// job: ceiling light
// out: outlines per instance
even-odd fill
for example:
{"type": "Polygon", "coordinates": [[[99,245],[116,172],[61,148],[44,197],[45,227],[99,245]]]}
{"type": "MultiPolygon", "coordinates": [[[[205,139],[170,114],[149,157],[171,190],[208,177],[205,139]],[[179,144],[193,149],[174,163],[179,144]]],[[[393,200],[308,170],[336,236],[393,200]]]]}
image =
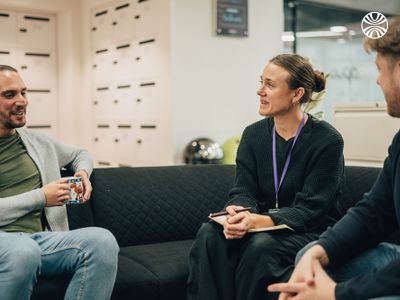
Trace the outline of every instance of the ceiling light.
{"type": "Polygon", "coordinates": [[[332,26],[331,28],[330,26],[330,31],[333,32],[345,32],[347,31],[347,27],[345,26],[332,26]]]}
{"type": "Polygon", "coordinates": [[[327,37],[338,36],[342,36],[342,33],[333,32],[329,31],[310,31],[306,32],[297,32],[296,36],[300,38],[305,38],[322,37],[327,37]]]}
{"type": "Polygon", "coordinates": [[[284,33],[281,38],[283,42],[292,42],[296,39],[294,39],[294,35],[291,33],[284,33]]]}
{"type": "MultiPolygon", "coordinates": [[[[304,32],[297,32],[296,35],[297,38],[309,38],[328,37],[342,37],[343,33],[338,32],[324,31],[308,31],[304,32]]],[[[283,32],[281,39],[285,42],[293,42],[295,38],[293,32],[289,31],[285,32],[283,32]]]]}

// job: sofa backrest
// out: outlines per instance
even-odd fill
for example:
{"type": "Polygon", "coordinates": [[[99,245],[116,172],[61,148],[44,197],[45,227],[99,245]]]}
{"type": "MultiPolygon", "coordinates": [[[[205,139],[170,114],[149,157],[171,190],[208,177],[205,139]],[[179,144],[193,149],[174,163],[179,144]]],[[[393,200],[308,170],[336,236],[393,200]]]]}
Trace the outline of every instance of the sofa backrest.
{"type": "Polygon", "coordinates": [[[91,204],[94,220],[96,226],[104,227],[110,230],[116,237],[121,246],[161,242],[194,238],[201,223],[207,221],[208,213],[222,210],[228,198],[228,192],[234,181],[234,165],[184,165],[182,166],[152,167],[122,168],[113,168],[95,169],[91,178],[94,189],[92,195],[91,204]]]}
{"type": "MultiPolygon", "coordinates": [[[[94,188],[91,199],[86,205],[68,205],[69,220],[71,229],[90,226],[99,226],[109,229],[116,237],[121,246],[161,242],[194,238],[196,233],[202,222],[206,222],[209,213],[221,210],[224,206],[228,198],[228,193],[233,184],[235,171],[234,165],[185,165],[181,166],[94,169],[91,179],[94,188]]],[[[379,174],[381,169],[369,167],[345,166],[345,180],[343,196],[340,202],[344,211],[353,206],[370,190],[379,174]]],[[[400,241],[397,237],[393,241],[400,241]]]]}
{"type": "Polygon", "coordinates": [[[365,193],[370,191],[378,176],[382,168],[371,167],[353,166],[346,166],[345,169],[345,184],[344,184],[342,197],[340,200],[341,207],[344,212],[354,205],[363,198],[363,196],[365,193]]]}
{"type": "MultiPolygon", "coordinates": [[[[342,207],[345,211],[353,206],[362,199],[364,194],[370,191],[379,175],[381,171],[381,168],[372,167],[350,166],[345,166],[345,173],[346,181],[344,186],[343,195],[341,202],[342,207]]],[[[393,234],[384,240],[386,241],[398,244],[400,244],[400,230],[396,230],[393,234]]]]}
{"type": "Polygon", "coordinates": [[[69,227],[71,230],[84,227],[89,227],[96,226],[94,220],[94,218],[92,210],[92,204],[90,200],[89,202],[88,202],[84,204],[75,204],[67,205],[67,211],[68,215],[69,227]]]}

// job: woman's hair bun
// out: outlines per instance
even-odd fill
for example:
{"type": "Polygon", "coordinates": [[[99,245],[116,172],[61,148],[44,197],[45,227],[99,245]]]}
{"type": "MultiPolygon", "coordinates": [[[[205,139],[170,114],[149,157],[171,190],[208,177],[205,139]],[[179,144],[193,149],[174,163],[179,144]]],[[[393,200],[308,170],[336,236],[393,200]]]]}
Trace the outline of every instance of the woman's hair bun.
{"type": "Polygon", "coordinates": [[[315,70],[314,73],[315,87],[314,91],[316,92],[320,92],[325,89],[326,79],[326,77],[323,72],[321,72],[317,70],[315,70]]]}

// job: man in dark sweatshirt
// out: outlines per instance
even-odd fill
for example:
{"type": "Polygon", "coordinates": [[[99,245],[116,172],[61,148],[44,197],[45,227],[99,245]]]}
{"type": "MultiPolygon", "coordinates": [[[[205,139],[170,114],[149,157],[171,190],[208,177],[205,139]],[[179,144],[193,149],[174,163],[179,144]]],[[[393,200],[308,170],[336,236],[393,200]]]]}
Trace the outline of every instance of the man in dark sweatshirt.
{"type": "MultiPolygon", "coordinates": [[[[281,292],[279,300],[292,300],[308,299],[328,300],[395,299],[400,299],[400,245],[390,244],[381,242],[400,227],[400,131],[395,136],[389,149],[389,155],[385,160],[382,172],[370,192],[337,223],[334,227],[329,229],[320,236],[319,240],[307,246],[302,250],[303,254],[296,267],[288,283],[280,283],[271,285],[267,288],[273,292],[281,292]]],[[[390,116],[400,118],[400,17],[396,17],[389,22],[388,31],[383,37],[376,39],[367,39],[363,44],[367,52],[376,51],[376,64],[379,72],[377,83],[383,91],[387,105],[387,111],[390,116]]]]}

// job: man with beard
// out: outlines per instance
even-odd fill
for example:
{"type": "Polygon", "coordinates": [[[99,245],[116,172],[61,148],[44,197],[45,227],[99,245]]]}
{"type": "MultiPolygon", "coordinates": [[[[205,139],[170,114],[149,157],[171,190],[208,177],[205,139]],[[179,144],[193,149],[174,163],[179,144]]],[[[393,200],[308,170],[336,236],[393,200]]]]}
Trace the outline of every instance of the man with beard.
{"type": "MultiPolygon", "coordinates": [[[[389,154],[386,159],[381,173],[370,192],[337,223],[320,236],[319,240],[305,247],[297,256],[302,256],[293,273],[288,283],[273,284],[268,287],[269,291],[281,292],[279,300],[290,299],[297,300],[308,299],[328,300],[332,299],[343,300],[352,299],[356,300],[367,299],[400,299],[400,245],[381,242],[399,228],[400,220],[400,132],[395,135],[389,150],[389,154]],[[322,267],[327,267],[328,275],[322,267]]],[[[377,52],[375,63],[379,72],[377,83],[382,89],[387,105],[388,115],[400,118],[400,17],[396,17],[389,22],[387,34],[377,39],[367,39],[363,45],[368,52],[372,50],[377,52]]]]}
{"type": "Polygon", "coordinates": [[[92,190],[89,178],[92,168],[92,160],[87,152],[74,146],[66,145],[46,135],[21,128],[25,125],[27,104],[26,87],[16,69],[5,65],[0,65],[0,242],[0,287],[1,299],[9,300],[20,299],[29,299],[38,275],[50,277],[69,276],[71,279],[65,295],[65,299],[110,299],[117,268],[118,245],[113,235],[107,230],[94,227],[68,231],[67,213],[64,202],[69,199],[69,189],[66,179],[60,179],[60,168],[68,165],[75,175],[82,178],[84,190],[84,201],[88,201],[92,190]]]}

